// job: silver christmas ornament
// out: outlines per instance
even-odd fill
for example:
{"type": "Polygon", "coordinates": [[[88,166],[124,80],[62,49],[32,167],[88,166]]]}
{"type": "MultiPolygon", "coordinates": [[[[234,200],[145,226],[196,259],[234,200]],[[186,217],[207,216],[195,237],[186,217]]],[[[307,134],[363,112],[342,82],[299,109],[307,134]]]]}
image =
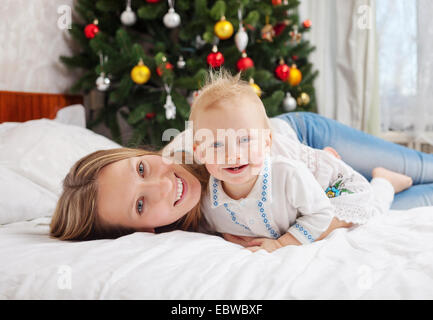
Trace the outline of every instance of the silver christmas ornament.
{"type": "Polygon", "coordinates": [[[179,26],[181,21],[180,15],[175,12],[174,8],[169,8],[168,13],[165,14],[163,18],[163,22],[166,27],[169,28],[175,28],[179,26]]]}
{"type": "Polygon", "coordinates": [[[236,46],[240,52],[242,52],[246,49],[248,42],[248,36],[247,32],[246,32],[242,22],[242,8],[241,6],[238,10],[238,18],[240,22],[239,25],[239,29],[235,36],[235,42],[236,46]]]}
{"type": "Polygon", "coordinates": [[[289,112],[295,110],[297,106],[296,99],[291,96],[290,92],[287,92],[286,96],[283,101],[283,106],[284,110],[289,112]]]}
{"type": "Polygon", "coordinates": [[[238,31],[235,36],[235,42],[236,46],[240,52],[242,52],[246,49],[248,42],[248,35],[245,29],[241,24],[240,27],[238,31]]]}
{"type": "Polygon", "coordinates": [[[170,94],[168,94],[167,97],[166,102],[164,106],[166,113],[166,120],[175,119],[176,115],[176,108],[170,94]]]}
{"type": "Polygon", "coordinates": [[[186,65],[186,63],[183,57],[184,56],[180,56],[178,61],[177,62],[177,67],[180,69],[184,69],[186,65]]]}
{"type": "Polygon", "coordinates": [[[108,77],[107,78],[104,72],[102,72],[98,78],[96,80],[96,86],[99,91],[105,91],[109,89],[111,81],[108,77]]]}
{"type": "Polygon", "coordinates": [[[195,41],[195,48],[197,49],[201,49],[206,43],[206,41],[202,39],[200,35],[197,35],[195,41]]]}
{"type": "Polygon", "coordinates": [[[128,6],[124,12],[122,13],[120,18],[123,25],[128,26],[132,26],[136,21],[136,16],[133,10],[128,6]]]}

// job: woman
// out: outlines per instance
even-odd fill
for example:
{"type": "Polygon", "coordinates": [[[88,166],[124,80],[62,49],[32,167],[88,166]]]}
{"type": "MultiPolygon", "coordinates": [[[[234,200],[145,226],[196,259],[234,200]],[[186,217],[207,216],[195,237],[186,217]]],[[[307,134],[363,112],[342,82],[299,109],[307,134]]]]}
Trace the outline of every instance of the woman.
{"type": "Polygon", "coordinates": [[[190,167],[167,162],[156,152],[137,149],[120,148],[96,151],[84,157],[75,163],[63,181],[63,192],[58,201],[50,227],[51,236],[64,240],[89,240],[105,238],[114,238],[138,231],[145,231],[150,232],[178,228],[185,230],[193,230],[198,228],[199,212],[199,200],[208,178],[206,170],[199,167],[190,167]]]}
{"type": "Polygon", "coordinates": [[[317,114],[306,112],[294,112],[281,115],[277,118],[283,119],[291,125],[301,142],[313,148],[322,149],[328,146],[333,148],[341,155],[342,160],[369,180],[371,179],[371,172],[374,167],[381,167],[410,176],[414,182],[412,187],[395,195],[391,208],[395,210],[404,210],[416,207],[433,206],[433,155],[421,152],[396,144],[388,142],[317,114]]]}
{"type": "MultiPolygon", "coordinates": [[[[206,189],[207,173],[200,167],[189,167],[165,161],[159,153],[136,149],[122,148],[95,152],[79,160],[72,168],[64,180],[64,190],[59,200],[51,224],[51,236],[64,240],[70,239],[85,240],[104,238],[114,238],[137,231],[163,231],[178,228],[185,230],[198,230],[200,217],[197,213],[201,193],[206,189]]],[[[303,112],[285,114],[278,117],[289,123],[301,141],[314,148],[332,147],[340,154],[343,160],[368,179],[373,168],[379,166],[411,176],[415,186],[396,195],[392,209],[407,209],[412,207],[433,205],[433,156],[387,142],[316,114],[303,112]]],[[[239,241],[232,238],[225,238],[234,242],[239,241]]]]}

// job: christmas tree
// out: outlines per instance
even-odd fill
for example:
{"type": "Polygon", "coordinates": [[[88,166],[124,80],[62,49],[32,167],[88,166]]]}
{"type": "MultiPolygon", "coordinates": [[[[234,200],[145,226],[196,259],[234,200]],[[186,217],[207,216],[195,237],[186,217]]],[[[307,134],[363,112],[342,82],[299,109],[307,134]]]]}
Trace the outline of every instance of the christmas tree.
{"type": "Polygon", "coordinates": [[[73,93],[85,93],[96,88],[106,94],[104,108],[93,122],[88,124],[89,128],[103,121],[110,129],[114,140],[126,146],[135,146],[145,144],[162,145],[161,135],[166,128],[183,130],[189,115],[191,100],[197,95],[209,69],[223,67],[234,73],[241,71],[242,78],[250,82],[265,105],[269,117],[288,111],[316,111],[316,106],[313,82],[319,72],[313,70],[307,56],[315,49],[302,35],[311,28],[311,20],[300,21],[297,9],[300,3],[296,0],[219,0],[215,1],[205,0],[132,0],[127,1],[111,0],[76,0],[75,11],[78,17],[70,30],[71,37],[79,44],[80,52],[70,57],[61,56],[61,61],[69,67],[83,69],[84,73],[71,89],[73,93]],[[120,113],[132,127],[134,133],[130,141],[121,141],[117,115],[121,107],[120,113]]]}

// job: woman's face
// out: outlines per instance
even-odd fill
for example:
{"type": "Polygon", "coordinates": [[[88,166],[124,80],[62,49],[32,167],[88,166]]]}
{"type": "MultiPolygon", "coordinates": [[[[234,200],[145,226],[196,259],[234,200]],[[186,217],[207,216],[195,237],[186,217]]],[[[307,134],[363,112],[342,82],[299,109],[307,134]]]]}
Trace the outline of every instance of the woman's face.
{"type": "Polygon", "coordinates": [[[176,164],[167,164],[160,155],[145,155],[121,160],[106,166],[101,170],[97,179],[98,187],[97,203],[99,216],[108,224],[132,228],[138,231],[154,232],[154,228],[163,226],[173,223],[182,217],[200,201],[201,187],[198,179],[181,166],[176,164]]]}

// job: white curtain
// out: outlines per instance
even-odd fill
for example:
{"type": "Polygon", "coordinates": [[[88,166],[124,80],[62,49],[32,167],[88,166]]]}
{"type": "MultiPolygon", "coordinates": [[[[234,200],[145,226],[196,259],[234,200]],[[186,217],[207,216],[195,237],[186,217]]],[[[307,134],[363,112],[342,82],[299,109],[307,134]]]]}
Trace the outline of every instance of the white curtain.
{"type": "Polygon", "coordinates": [[[432,131],[433,121],[432,113],[433,109],[433,89],[432,85],[433,73],[433,25],[431,21],[433,14],[433,0],[380,0],[377,5],[377,19],[379,36],[380,86],[382,121],[382,130],[404,131],[416,141],[426,141],[432,144],[432,139],[427,135],[427,131],[432,131]]]}
{"type": "Polygon", "coordinates": [[[316,47],[316,51],[311,54],[311,61],[319,71],[319,76],[315,83],[319,113],[361,130],[374,134],[379,134],[379,103],[378,80],[377,45],[375,15],[375,0],[301,0],[299,12],[302,20],[309,19],[314,23],[311,30],[306,36],[316,47]]]}
{"type": "Polygon", "coordinates": [[[433,140],[430,135],[425,134],[429,131],[433,131],[433,46],[433,25],[432,21],[433,11],[433,1],[429,0],[417,0],[417,54],[418,64],[417,81],[418,79],[417,93],[416,114],[418,115],[415,122],[415,139],[420,141],[424,140],[433,145],[433,140]]]}

